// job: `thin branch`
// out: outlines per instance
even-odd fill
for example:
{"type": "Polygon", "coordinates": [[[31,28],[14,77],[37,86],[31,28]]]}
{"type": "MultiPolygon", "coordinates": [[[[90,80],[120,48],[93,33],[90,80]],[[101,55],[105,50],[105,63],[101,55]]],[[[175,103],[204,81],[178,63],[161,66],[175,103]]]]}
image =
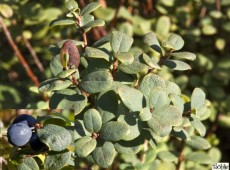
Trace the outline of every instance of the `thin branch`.
{"type": "Polygon", "coordinates": [[[176,170],[179,170],[180,168],[180,166],[182,162],[184,159],[183,155],[183,151],[185,144],[185,140],[182,140],[180,146],[179,150],[179,154],[178,161],[176,165],[176,170]]]}
{"type": "Polygon", "coordinates": [[[86,47],[88,42],[87,41],[87,36],[85,31],[82,32],[82,33],[84,44],[84,49],[86,47]]]}
{"type": "MultiPolygon", "coordinates": [[[[171,49],[167,52],[166,53],[164,56],[160,57],[160,59],[157,64],[160,66],[164,63],[163,62],[169,58],[171,54],[171,53],[175,50],[171,49]]],[[[151,68],[148,70],[148,74],[152,72],[154,69],[155,68],[151,68]]]]}
{"type": "Polygon", "coordinates": [[[27,38],[23,36],[22,37],[22,38],[25,43],[25,44],[34,60],[35,63],[41,72],[44,72],[44,68],[37,55],[35,51],[31,45],[31,44],[27,38]]]}
{"type": "Polygon", "coordinates": [[[145,140],[143,146],[143,152],[144,152],[142,156],[141,157],[141,163],[143,164],[145,162],[146,158],[146,153],[148,149],[148,140],[145,140]]]}
{"type": "Polygon", "coordinates": [[[200,16],[201,18],[205,17],[207,9],[206,6],[202,6],[200,13],[200,16]]]}
{"type": "Polygon", "coordinates": [[[217,11],[221,11],[221,0],[216,0],[216,9],[217,11]]]}
{"type": "Polygon", "coordinates": [[[102,8],[106,8],[107,7],[107,3],[106,0],[99,0],[99,4],[100,3],[102,8]]]}
{"type": "Polygon", "coordinates": [[[29,77],[37,87],[39,86],[39,82],[37,78],[32,71],[29,66],[25,59],[19,50],[19,49],[16,44],[12,38],[10,33],[8,29],[4,23],[2,17],[0,17],[0,25],[2,26],[3,30],[4,33],[11,47],[14,51],[17,57],[26,71],[26,72],[29,77]]]}

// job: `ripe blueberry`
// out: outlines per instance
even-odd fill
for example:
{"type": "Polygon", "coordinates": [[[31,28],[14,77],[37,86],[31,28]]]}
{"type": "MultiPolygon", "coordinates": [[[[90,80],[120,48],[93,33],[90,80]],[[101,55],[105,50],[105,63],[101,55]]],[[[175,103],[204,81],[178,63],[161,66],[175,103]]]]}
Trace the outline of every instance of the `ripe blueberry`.
{"type": "Polygon", "coordinates": [[[30,140],[30,144],[31,148],[35,151],[41,152],[42,151],[47,151],[48,149],[48,148],[45,144],[40,141],[35,131],[32,135],[31,139],[30,140]]]}
{"type": "Polygon", "coordinates": [[[36,120],[33,116],[26,114],[22,114],[18,116],[14,119],[13,124],[20,123],[26,124],[27,126],[32,127],[33,127],[36,122],[36,120]]]}
{"type": "Polygon", "coordinates": [[[12,145],[17,146],[24,146],[30,139],[32,135],[32,130],[31,132],[30,126],[29,128],[26,124],[22,123],[15,123],[17,124],[12,124],[8,129],[7,134],[8,140],[12,145]]]}

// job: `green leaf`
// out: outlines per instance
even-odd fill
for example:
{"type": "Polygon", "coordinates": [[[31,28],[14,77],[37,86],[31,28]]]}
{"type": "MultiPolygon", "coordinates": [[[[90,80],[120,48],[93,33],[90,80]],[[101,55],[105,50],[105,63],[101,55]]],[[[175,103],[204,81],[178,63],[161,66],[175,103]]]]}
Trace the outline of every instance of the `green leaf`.
{"type": "Polygon", "coordinates": [[[51,22],[49,25],[51,27],[55,26],[70,25],[76,24],[76,22],[74,20],[70,19],[56,19],[52,21],[51,22]]]}
{"type": "Polygon", "coordinates": [[[194,115],[192,114],[190,118],[189,116],[189,120],[192,125],[198,132],[202,137],[205,135],[206,131],[206,129],[202,122],[194,115]]]}
{"type": "Polygon", "coordinates": [[[127,65],[123,63],[120,64],[118,68],[123,72],[129,74],[136,74],[144,72],[147,72],[149,68],[146,64],[141,63],[138,61],[133,60],[135,61],[131,64],[127,65]]]}
{"type": "Polygon", "coordinates": [[[209,149],[211,146],[209,142],[205,139],[199,136],[192,136],[190,141],[186,141],[186,143],[190,146],[195,149],[204,150],[209,149]]]}
{"type": "Polygon", "coordinates": [[[170,34],[167,40],[163,41],[162,44],[164,47],[173,49],[174,50],[180,50],[184,45],[184,41],[181,36],[180,36],[176,34],[170,34]]]}
{"type": "Polygon", "coordinates": [[[82,16],[81,21],[79,24],[80,26],[81,27],[88,24],[89,23],[95,20],[94,16],[89,14],[86,14],[82,16]]]}
{"type": "Polygon", "coordinates": [[[166,59],[168,60],[163,61],[163,65],[164,65],[174,70],[182,71],[186,70],[190,70],[191,69],[190,65],[189,65],[186,63],[182,61],[176,60],[166,59]]]}
{"type": "Polygon", "coordinates": [[[77,91],[70,89],[64,89],[66,90],[61,90],[56,92],[52,95],[50,99],[49,106],[52,109],[70,109],[68,110],[74,109],[75,113],[76,114],[80,113],[85,107],[87,104],[87,97],[84,95],[78,94],[77,91]]]}
{"type": "Polygon", "coordinates": [[[130,131],[129,126],[125,123],[115,121],[111,121],[109,122],[108,122],[104,124],[103,125],[101,129],[100,134],[101,138],[107,141],[113,141],[113,142],[121,140],[123,138],[130,133],[130,131]]]}
{"type": "Polygon", "coordinates": [[[98,18],[102,19],[108,22],[112,20],[115,14],[115,9],[112,8],[107,6],[106,8],[101,7],[97,10],[94,12],[94,15],[98,18]]]}
{"type": "Polygon", "coordinates": [[[53,151],[61,151],[67,148],[70,144],[72,139],[71,135],[68,130],[67,130],[64,128],[63,127],[51,124],[49,124],[40,129],[37,129],[37,134],[40,140],[44,143],[53,151]]]}
{"type": "Polygon", "coordinates": [[[122,139],[126,141],[130,141],[138,137],[140,134],[142,128],[142,124],[137,118],[137,114],[133,113],[124,113],[119,116],[117,121],[120,122],[122,122],[129,126],[130,131],[129,134],[128,134],[123,138],[122,139]]]}
{"type": "Polygon", "coordinates": [[[65,0],[65,5],[68,10],[72,12],[73,12],[78,9],[79,9],[78,4],[75,0],[65,0]]]}
{"type": "Polygon", "coordinates": [[[129,141],[122,141],[124,140],[115,143],[114,145],[115,149],[118,153],[125,154],[134,154],[138,153],[141,149],[143,145],[142,145],[144,141],[144,138],[141,136],[138,137],[133,140],[129,141]]]}
{"type": "Polygon", "coordinates": [[[148,100],[148,105],[151,109],[152,108],[156,109],[165,106],[163,105],[168,105],[170,101],[169,100],[168,96],[165,89],[164,89],[160,86],[159,86],[155,88],[150,92],[148,100]]]}
{"type": "Polygon", "coordinates": [[[53,76],[55,77],[62,72],[63,72],[63,67],[60,60],[60,55],[59,54],[55,56],[51,59],[50,66],[49,65],[50,69],[50,70],[53,76]]]}
{"type": "Polygon", "coordinates": [[[140,120],[143,121],[147,121],[151,119],[152,117],[152,113],[151,113],[149,108],[145,107],[147,108],[144,108],[140,111],[139,116],[140,120]]]}
{"type": "Polygon", "coordinates": [[[159,162],[161,163],[157,166],[157,170],[176,170],[175,164],[170,162],[159,162]]]}
{"type": "Polygon", "coordinates": [[[144,43],[145,43],[151,47],[151,48],[160,53],[162,53],[161,47],[159,42],[156,36],[153,32],[148,32],[150,33],[145,34],[143,38],[144,43]]]}
{"type": "Polygon", "coordinates": [[[62,72],[57,75],[58,78],[67,78],[68,77],[77,71],[79,71],[75,68],[71,68],[73,69],[66,70],[62,72]]]}
{"type": "Polygon", "coordinates": [[[101,19],[97,19],[97,20],[92,21],[86,24],[81,27],[82,29],[86,29],[94,27],[104,26],[105,24],[106,23],[102,20],[101,19]]]}
{"type": "Polygon", "coordinates": [[[49,79],[41,83],[39,87],[39,92],[41,93],[52,92],[50,91],[61,90],[65,89],[74,83],[71,82],[73,81],[68,80],[70,79],[66,79],[60,80],[62,79],[52,78],[54,79],[49,79]]]}
{"type": "Polygon", "coordinates": [[[89,14],[90,13],[94,11],[101,6],[101,4],[97,2],[92,2],[94,3],[91,3],[85,6],[82,10],[80,14],[81,15],[89,14]]]}
{"type": "Polygon", "coordinates": [[[215,26],[208,24],[209,25],[205,25],[202,27],[202,31],[204,35],[209,35],[207,36],[213,35],[217,33],[217,30],[215,26]]]}
{"type": "Polygon", "coordinates": [[[145,162],[144,163],[150,164],[151,163],[155,160],[157,155],[157,151],[153,149],[149,148],[151,149],[148,149],[146,153],[145,162]]]}
{"type": "Polygon", "coordinates": [[[124,7],[126,6],[121,6],[118,12],[117,17],[119,18],[123,18],[127,20],[132,20],[132,16],[128,9],[129,8],[124,7]]]}
{"type": "Polygon", "coordinates": [[[190,60],[192,61],[196,59],[196,55],[194,53],[188,52],[174,52],[176,53],[171,53],[171,56],[173,56],[177,58],[185,59],[190,60]]]}
{"type": "Polygon", "coordinates": [[[95,104],[97,109],[100,113],[102,118],[102,122],[104,123],[112,119],[116,116],[118,108],[118,99],[117,95],[114,90],[110,90],[105,92],[100,93],[97,99],[95,104]]]}
{"type": "Polygon", "coordinates": [[[103,51],[99,49],[90,47],[86,47],[85,50],[86,57],[93,58],[100,58],[104,59],[109,62],[111,59],[109,55],[103,51]]]}
{"type": "Polygon", "coordinates": [[[67,150],[68,151],[58,152],[49,152],[49,154],[45,157],[44,166],[45,169],[48,170],[60,169],[66,165],[64,164],[67,164],[71,157],[71,153],[67,150]]]}
{"type": "Polygon", "coordinates": [[[170,100],[172,101],[173,105],[177,107],[180,112],[183,113],[184,109],[184,101],[180,96],[173,94],[170,95],[170,100]]]}
{"type": "Polygon", "coordinates": [[[13,11],[11,7],[9,5],[5,4],[0,4],[0,12],[5,18],[9,18],[13,15],[13,11]]]}
{"type": "Polygon", "coordinates": [[[85,136],[79,139],[75,142],[75,154],[79,157],[85,157],[89,155],[96,147],[97,143],[96,139],[92,139],[94,138],[87,136],[85,136]]]}
{"type": "Polygon", "coordinates": [[[199,88],[195,88],[193,92],[192,91],[191,102],[191,108],[194,109],[198,109],[202,108],[205,104],[205,97],[206,97],[204,92],[199,88]]]}
{"type": "Polygon", "coordinates": [[[212,158],[212,162],[220,162],[222,155],[222,154],[219,148],[215,147],[214,147],[210,148],[210,150],[208,151],[208,155],[212,158]]]}
{"type": "Polygon", "coordinates": [[[156,32],[158,36],[159,34],[159,36],[164,38],[165,36],[166,38],[169,33],[171,24],[170,21],[170,17],[168,16],[162,16],[158,18],[156,25],[156,32]]]}
{"type": "Polygon", "coordinates": [[[90,73],[83,77],[82,81],[80,83],[80,87],[84,90],[89,93],[96,93],[100,92],[105,91],[110,88],[113,82],[113,78],[111,74],[107,71],[99,70],[100,71],[95,71],[90,73]]]}
{"type": "Polygon", "coordinates": [[[138,90],[135,89],[124,85],[125,86],[122,86],[117,89],[117,93],[118,93],[122,101],[125,105],[128,108],[133,112],[137,111],[141,111],[145,106],[145,102],[143,94],[138,90]]]}
{"type": "Polygon", "coordinates": [[[175,162],[175,164],[178,160],[178,157],[173,153],[169,151],[161,151],[158,153],[158,157],[163,161],[168,162],[175,162]]]}
{"type": "Polygon", "coordinates": [[[116,58],[120,61],[125,65],[128,65],[133,63],[134,59],[134,57],[132,53],[127,52],[125,53],[117,53],[113,56],[116,58]]]}
{"type": "Polygon", "coordinates": [[[175,83],[170,81],[166,81],[166,85],[167,93],[170,94],[181,95],[181,90],[179,86],[175,83]]]}
{"type": "Polygon", "coordinates": [[[102,168],[107,168],[112,164],[116,154],[116,152],[114,148],[114,145],[110,142],[104,142],[104,143],[96,147],[92,154],[93,158],[98,165],[102,168]]]}
{"type": "Polygon", "coordinates": [[[117,53],[128,52],[132,45],[134,40],[133,39],[133,38],[128,35],[121,32],[115,31],[113,31],[112,34],[110,44],[111,42],[111,45],[113,52],[117,53]]]}
{"type": "Polygon", "coordinates": [[[102,125],[102,119],[100,113],[95,109],[91,109],[87,110],[84,114],[84,115],[83,119],[85,127],[90,133],[97,132],[101,129],[102,125]]]}
{"type": "Polygon", "coordinates": [[[83,120],[81,120],[75,119],[75,129],[77,134],[77,138],[79,139],[85,136],[91,136],[92,134],[87,131],[84,125],[84,124],[83,120]]]}
{"type": "Polygon", "coordinates": [[[65,126],[67,122],[66,121],[65,119],[57,116],[55,116],[51,115],[53,116],[48,116],[44,119],[42,120],[43,122],[43,126],[47,125],[48,124],[53,124],[61,126],[65,126]]]}
{"type": "Polygon", "coordinates": [[[147,123],[150,128],[157,134],[162,137],[169,135],[172,129],[172,126],[177,126],[181,125],[182,121],[182,116],[181,114],[175,106],[170,105],[168,106],[164,106],[158,109],[152,113],[152,117],[147,123]]]}
{"type": "Polygon", "coordinates": [[[22,160],[24,161],[17,166],[17,170],[39,170],[40,169],[36,161],[32,158],[26,158],[22,160]]]}
{"type": "Polygon", "coordinates": [[[132,24],[128,22],[124,22],[118,25],[118,30],[130,36],[133,36],[133,29],[134,29],[132,24]]]}
{"type": "Polygon", "coordinates": [[[143,93],[147,100],[149,98],[150,94],[150,92],[154,89],[159,86],[163,88],[163,89],[166,88],[166,85],[164,80],[159,76],[155,74],[154,74],[150,73],[152,74],[147,74],[143,79],[141,83],[139,88],[142,93],[143,93]]]}
{"type": "Polygon", "coordinates": [[[143,54],[143,58],[146,63],[147,64],[151,67],[153,68],[160,69],[162,68],[158,65],[158,64],[157,60],[155,58],[151,57],[150,57],[144,53],[143,54]]]}
{"type": "Polygon", "coordinates": [[[202,152],[192,152],[190,153],[184,157],[186,158],[184,159],[195,162],[202,164],[211,164],[212,162],[211,156],[210,158],[206,153],[202,152]]]}

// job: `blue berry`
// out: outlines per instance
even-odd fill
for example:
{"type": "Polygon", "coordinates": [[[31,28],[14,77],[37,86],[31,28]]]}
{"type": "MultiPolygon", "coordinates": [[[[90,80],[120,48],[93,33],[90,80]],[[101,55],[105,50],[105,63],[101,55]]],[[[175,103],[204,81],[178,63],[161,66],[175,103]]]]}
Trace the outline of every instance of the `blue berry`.
{"type": "Polygon", "coordinates": [[[18,116],[14,119],[13,124],[17,123],[21,123],[25,124],[30,127],[33,127],[36,122],[36,120],[33,116],[26,114],[22,114],[18,116]]]}
{"type": "Polygon", "coordinates": [[[30,139],[32,135],[32,130],[31,132],[30,126],[29,128],[26,124],[22,123],[15,123],[17,124],[13,124],[9,127],[7,132],[8,140],[12,145],[17,146],[24,146],[30,139]]]}
{"type": "Polygon", "coordinates": [[[41,152],[42,151],[47,151],[48,149],[48,148],[45,144],[40,141],[35,131],[32,135],[32,136],[30,140],[30,144],[31,148],[35,151],[41,152]]]}

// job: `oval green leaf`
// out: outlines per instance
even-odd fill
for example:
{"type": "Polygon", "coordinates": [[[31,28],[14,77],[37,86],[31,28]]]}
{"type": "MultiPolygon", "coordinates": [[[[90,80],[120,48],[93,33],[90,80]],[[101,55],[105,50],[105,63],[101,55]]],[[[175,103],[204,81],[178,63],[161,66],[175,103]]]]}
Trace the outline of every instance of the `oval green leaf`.
{"type": "Polygon", "coordinates": [[[128,35],[121,32],[115,31],[113,31],[112,34],[110,42],[113,52],[117,53],[128,52],[132,45],[134,40],[133,39],[132,37],[128,35]]]}
{"type": "Polygon", "coordinates": [[[104,124],[103,125],[101,129],[100,134],[101,138],[107,141],[112,141],[112,142],[121,140],[123,138],[130,133],[130,131],[129,126],[125,123],[115,121],[111,121],[109,122],[108,122],[104,124]]]}
{"type": "Polygon", "coordinates": [[[44,164],[44,168],[47,170],[52,170],[56,169],[56,170],[60,169],[66,165],[64,164],[67,164],[71,157],[71,153],[67,150],[68,151],[58,152],[49,152],[49,153],[45,158],[44,164]]]}
{"type": "Polygon", "coordinates": [[[56,92],[52,95],[50,99],[49,106],[52,109],[73,109],[75,113],[75,115],[79,113],[84,109],[87,104],[87,100],[88,101],[86,96],[82,94],[78,94],[78,92],[74,90],[70,89],[65,89],[56,92]]]}
{"type": "Polygon", "coordinates": [[[36,161],[32,158],[27,158],[23,159],[23,162],[18,165],[17,166],[17,170],[39,170],[40,169],[36,161]]]}
{"type": "Polygon", "coordinates": [[[51,27],[55,26],[70,25],[76,24],[77,23],[73,20],[69,19],[56,19],[52,21],[49,25],[51,27]]]}
{"type": "Polygon", "coordinates": [[[143,94],[138,90],[124,85],[122,86],[117,89],[117,93],[118,93],[122,101],[125,105],[128,108],[133,112],[137,111],[141,111],[145,106],[145,100],[143,94]]]}
{"type": "Polygon", "coordinates": [[[211,146],[209,142],[205,139],[199,136],[193,136],[192,135],[191,140],[185,142],[188,144],[188,145],[195,149],[204,150],[209,149],[211,146]]]}
{"type": "Polygon", "coordinates": [[[180,50],[184,45],[184,41],[181,36],[180,36],[176,34],[170,34],[167,40],[163,41],[162,44],[164,47],[173,49],[174,50],[180,50]]]}
{"type": "Polygon", "coordinates": [[[75,142],[75,154],[79,157],[85,157],[89,155],[96,147],[97,143],[96,139],[92,139],[94,138],[87,136],[85,136],[79,139],[75,142]]]}
{"type": "Polygon", "coordinates": [[[70,144],[72,139],[71,135],[68,130],[67,130],[64,128],[63,127],[51,124],[49,124],[40,129],[37,129],[37,134],[40,140],[44,143],[53,151],[61,151],[67,148],[70,144]]]}
{"type": "Polygon", "coordinates": [[[191,69],[190,65],[189,65],[186,63],[182,61],[176,60],[175,60],[168,59],[164,61],[163,64],[164,65],[171,69],[180,71],[189,70],[191,69]]]}
{"type": "Polygon", "coordinates": [[[90,133],[97,132],[101,129],[102,125],[102,119],[100,113],[95,109],[91,109],[87,110],[84,114],[84,115],[83,119],[85,127],[90,133]]]}
{"type": "Polygon", "coordinates": [[[103,168],[107,168],[112,164],[116,154],[116,152],[114,148],[114,145],[110,142],[104,142],[104,143],[96,147],[92,154],[93,158],[98,165],[103,168]]]}
{"type": "Polygon", "coordinates": [[[97,2],[92,2],[94,3],[91,3],[85,6],[82,10],[80,14],[81,15],[89,14],[90,13],[94,11],[101,6],[101,4],[97,2]]]}
{"type": "Polygon", "coordinates": [[[80,83],[80,87],[84,90],[89,93],[96,93],[104,91],[111,87],[111,86],[113,82],[113,78],[111,74],[107,71],[99,70],[100,71],[95,71],[90,73],[83,77],[82,81],[80,83]]]}

